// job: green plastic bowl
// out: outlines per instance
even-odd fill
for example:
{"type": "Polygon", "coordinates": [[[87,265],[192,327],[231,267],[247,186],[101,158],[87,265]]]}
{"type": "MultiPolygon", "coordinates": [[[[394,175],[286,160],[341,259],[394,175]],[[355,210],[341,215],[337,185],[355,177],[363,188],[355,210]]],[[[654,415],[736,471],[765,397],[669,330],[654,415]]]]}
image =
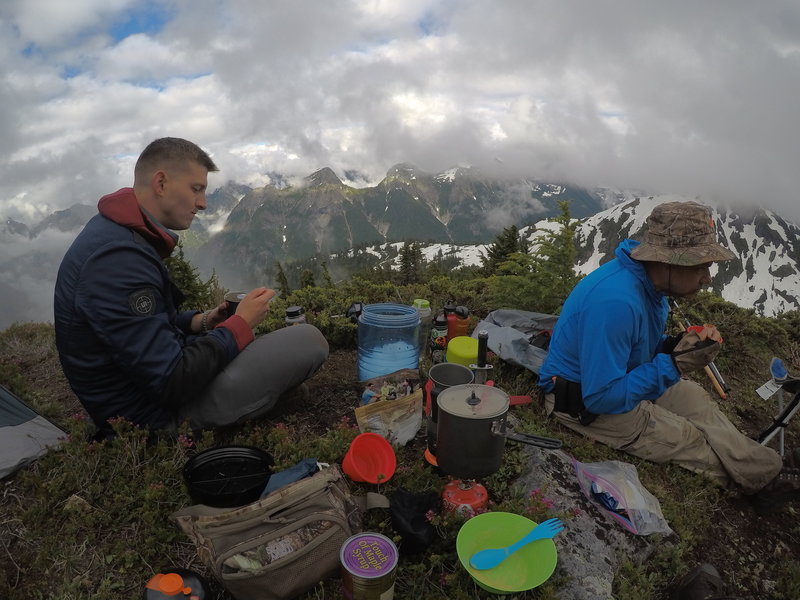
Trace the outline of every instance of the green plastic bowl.
{"type": "Polygon", "coordinates": [[[517,514],[503,512],[488,512],[476,516],[466,521],[459,531],[456,542],[457,553],[461,563],[477,584],[484,589],[495,594],[510,594],[530,590],[544,583],[554,572],[557,562],[557,549],[552,539],[537,540],[525,546],[504,560],[501,564],[494,568],[480,571],[472,568],[469,563],[469,559],[474,553],[487,548],[497,548],[510,545],[519,540],[538,524],[533,521],[517,514]]]}

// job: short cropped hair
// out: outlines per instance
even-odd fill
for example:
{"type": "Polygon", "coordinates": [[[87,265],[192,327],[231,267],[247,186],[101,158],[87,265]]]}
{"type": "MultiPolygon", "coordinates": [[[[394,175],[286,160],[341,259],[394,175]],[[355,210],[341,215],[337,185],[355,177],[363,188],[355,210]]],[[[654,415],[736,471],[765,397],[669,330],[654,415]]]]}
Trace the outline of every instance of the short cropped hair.
{"type": "Polygon", "coordinates": [[[218,168],[208,154],[194,143],[181,138],[166,137],[154,140],[143,150],[138,159],[134,169],[134,177],[136,182],[141,182],[143,178],[147,178],[153,170],[163,167],[184,168],[187,162],[194,162],[204,167],[210,172],[218,172],[218,168]]]}

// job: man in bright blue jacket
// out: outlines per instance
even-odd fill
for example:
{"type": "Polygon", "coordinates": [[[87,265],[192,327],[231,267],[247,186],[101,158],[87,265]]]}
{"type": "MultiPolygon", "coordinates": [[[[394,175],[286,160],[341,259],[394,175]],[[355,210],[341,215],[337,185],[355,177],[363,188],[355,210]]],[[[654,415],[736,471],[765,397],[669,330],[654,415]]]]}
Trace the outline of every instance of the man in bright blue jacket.
{"type": "Polygon", "coordinates": [[[264,415],[280,398],[316,372],[327,358],[328,345],[321,333],[310,324],[284,328],[255,339],[253,330],[266,316],[274,291],[261,287],[247,293],[230,316],[226,301],[206,311],[177,311],[184,297],[172,282],[164,262],[178,241],[174,230],[187,230],[197,212],[206,208],[207,173],[218,169],[209,156],[192,142],[178,138],[160,138],[147,146],[135,164],[133,188],[124,188],[99,199],[98,214],[90,220],[68,250],[58,272],[54,301],[56,345],[66,379],[102,434],[113,434],[109,421],[119,416],[152,430],[174,430],[184,420],[194,429],[223,426],[264,415]]]}
{"type": "Polygon", "coordinates": [[[740,433],[701,386],[681,376],[708,365],[721,347],[720,333],[710,324],[674,339],[664,334],[669,311],[668,297],[689,297],[711,282],[709,269],[713,262],[733,259],[736,255],[717,244],[711,210],[694,202],[673,202],[658,205],[649,216],[643,242],[625,239],[615,251],[616,258],[587,275],[568,296],[555,327],[549,351],[539,373],[547,410],[561,423],[593,439],[636,456],[659,463],[674,462],[690,470],[705,474],[721,486],[735,485],[744,493],[757,499],[757,507],[795,498],[800,480],[791,469],[782,469],[782,459],[775,451],[740,433]]]}

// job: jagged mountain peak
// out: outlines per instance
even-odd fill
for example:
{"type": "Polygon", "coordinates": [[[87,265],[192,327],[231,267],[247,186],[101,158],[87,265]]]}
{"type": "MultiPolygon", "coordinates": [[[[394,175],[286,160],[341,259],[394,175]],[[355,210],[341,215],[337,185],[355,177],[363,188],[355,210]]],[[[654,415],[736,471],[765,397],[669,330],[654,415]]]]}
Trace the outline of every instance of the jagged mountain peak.
{"type": "Polygon", "coordinates": [[[44,219],[37,225],[31,228],[31,236],[34,237],[46,229],[50,229],[63,232],[72,231],[83,226],[92,217],[96,214],[97,210],[95,206],[79,204],[75,204],[68,208],[55,211],[44,219]]]}
{"type": "Polygon", "coordinates": [[[452,182],[458,178],[473,178],[481,176],[474,167],[459,165],[461,166],[452,167],[438,174],[433,178],[438,182],[443,183],[452,182]]]}
{"type": "Polygon", "coordinates": [[[311,187],[315,187],[327,185],[337,185],[341,186],[344,185],[342,182],[330,167],[323,167],[305,178],[305,182],[311,187]]]}
{"type": "Polygon", "coordinates": [[[11,218],[7,218],[4,225],[3,232],[12,235],[17,235],[25,237],[30,237],[31,233],[27,225],[11,218]]]}
{"type": "Polygon", "coordinates": [[[386,174],[386,179],[390,179],[398,177],[408,179],[415,179],[420,176],[427,177],[429,175],[411,163],[402,162],[395,165],[388,170],[386,174]]]}

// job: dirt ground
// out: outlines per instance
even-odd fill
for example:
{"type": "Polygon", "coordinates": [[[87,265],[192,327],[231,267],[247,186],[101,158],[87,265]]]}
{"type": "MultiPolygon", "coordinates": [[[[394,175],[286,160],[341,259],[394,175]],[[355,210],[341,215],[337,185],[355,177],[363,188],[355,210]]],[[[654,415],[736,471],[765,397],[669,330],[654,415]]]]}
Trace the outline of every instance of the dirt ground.
{"type": "MultiPolygon", "coordinates": [[[[745,499],[733,493],[723,495],[718,503],[708,506],[715,529],[712,534],[697,532],[701,538],[690,564],[709,562],[716,566],[726,583],[730,597],[764,600],[779,597],[774,594],[776,581],[786,570],[786,560],[794,561],[794,575],[798,578],[797,561],[800,556],[800,503],[784,506],[769,515],[762,517],[756,515],[745,499]]],[[[310,393],[305,400],[282,406],[270,415],[270,421],[278,422],[290,415],[306,424],[310,430],[322,432],[346,415],[352,417],[354,408],[358,406],[362,389],[357,382],[355,352],[346,350],[333,351],[323,369],[308,382],[310,393]]],[[[18,355],[20,365],[26,373],[26,377],[42,395],[57,399],[68,415],[81,410],[80,405],[60,377],[55,356],[29,356],[22,350],[18,355]]],[[[757,411],[745,404],[734,409],[742,429],[752,436],[765,427],[771,415],[757,411]]],[[[787,448],[800,447],[800,416],[787,431],[787,448]]]]}
{"type": "MultiPolygon", "coordinates": [[[[797,561],[800,556],[800,503],[786,504],[765,517],[756,515],[746,499],[735,493],[724,493],[719,503],[708,507],[716,529],[709,535],[699,534],[704,536],[694,552],[692,564],[710,562],[717,568],[724,580],[731,598],[767,600],[778,597],[773,594],[778,578],[785,572],[786,560],[797,561]]],[[[350,415],[359,402],[361,386],[357,385],[355,352],[343,350],[333,352],[322,371],[309,381],[310,395],[305,404],[283,409],[272,417],[276,419],[288,413],[295,413],[295,418],[305,419],[310,428],[321,431],[345,415],[350,415]]],[[[745,404],[737,404],[735,390],[729,400],[742,429],[754,438],[769,423],[771,414],[756,410],[745,404]]],[[[800,447],[800,415],[786,432],[786,445],[788,449],[800,447]]],[[[778,448],[773,440],[771,447],[778,448]]]]}
{"type": "Polygon", "coordinates": [[[338,421],[345,415],[353,416],[353,409],[359,405],[362,388],[357,383],[356,351],[338,350],[332,352],[322,369],[312,378],[307,383],[309,390],[308,399],[289,405],[278,405],[274,411],[270,413],[269,418],[276,421],[289,414],[307,424],[312,431],[324,432],[329,426],[338,421]]]}

